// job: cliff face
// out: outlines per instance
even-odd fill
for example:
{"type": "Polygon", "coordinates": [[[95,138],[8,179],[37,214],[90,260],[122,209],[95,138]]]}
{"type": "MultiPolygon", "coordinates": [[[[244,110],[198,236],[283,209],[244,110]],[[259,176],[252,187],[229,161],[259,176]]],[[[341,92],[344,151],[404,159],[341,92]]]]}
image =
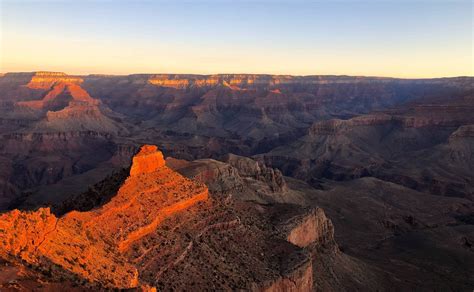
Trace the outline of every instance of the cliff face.
{"type": "Polygon", "coordinates": [[[27,85],[28,88],[35,89],[49,89],[55,84],[59,82],[64,82],[76,84],[79,84],[83,82],[82,78],[74,76],[70,76],[64,73],[60,72],[35,72],[27,85]]]}
{"type": "Polygon", "coordinates": [[[334,228],[331,221],[327,218],[322,209],[318,208],[313,210],[308,214],[293,222],[293,227],[288,230],[287,240],[296,245],[302,247],[306,247],[312,245],[325,246],[323,245],[334,244],[334,228]]]}
{"type": "MultiPolygon", "coordinates": [[[[262,291],[314,291],[315,288],[321,285],[314,277],[315,270],[314,265],[316,264],[318,271],[323,264],[324,266],[327,255],[337,259],[344,256],[338,252],[337,244],[334,239],[334,228],[331,221],[327,218],[323,210],[319,208],[312,208],[308,209],[303,212],[295,212],[291,207],[283,205],[272,212],[276,212],[272,217],[278,229],[278,235],[294,245],[309,251],[311,255],[310,259],[290,269],[283,270],[282,276],[271,283],[263,286],[262,291]]],[[[323,277],[330,276],[318,274],[318,278],[323,277]]],[[[303,208],[299,206],[296,208],[303,208]]]]}
{"type": "MultiPolygon", "coordinates": [[[[399,80],[392,78],[370,77],[334,76],[302,76],[280,75],[239,74],[198,75],[176,74],[143,74],[141,75],[131,75],[129,78],[136,80],[145,80],[152,84],[165,87],[177,88],[198,87],[210,87],[225,84],[242,88],[305,85],[338,84],[361,83],[368,82],[384,84],[385,83],[397,82],[402,84],[412,82],[407,80],[399,80]]],[[[452,79],[451,86],[466,86],[469,78],[463,77],[452,79]]],[[[445,82],[443,79],[436,79],[426,80],[414,81],[423,84],[439,84],[445,82]]]]}
{"type": "Polygon", "coordinates": [[[297,269],[291,272],[289,275],[283,276],[275,281],[271,285],[261,288],[254,289],[258,291],[271,292],[277,292],[290,291],[295,292],[304,291],[306,292],[313,291],[313,271],[311,262],[308,262],[297,269]]]}
{"type": "Polygon", "coordinates": [[[165,166],[165,161],[161,152],[157,151],[157,147],[153,145],[144,145],[140,150],[137,155],[133,157],[130,173],[131,176],[136,176],[140,175],[154,172],[159,167],[165,166]]]}
{"type": "Polygon", "coordinates": [[[331,222],[325,215],[323,210],[319,208],[307,208],[297,205],[282,204],[277,202],[300,202],[293,195],[283,179],[280,185],[284,187],[285,191],[281,193],[282,188],[276,186],[274,177],[267,174],[271,173],[275,175],[275,171],[252,159],[233,155],[228,155],[222,158],[225,163],[219,161],[201,160],[191,162],[168,159],[166,164],[185,175],[205,182],[209,185],[211,193],[228,196],[226,200],[247,200],[260,202],[264,205],[272,202],[271,207],[267,207],[263,212],[269,217],[268,226],[275,226],[271,234],[295,246],[303,248],[307,253],[302,253],[299,257],[284,255],[285,253],[292,254],[288,251],[282,251],[280,256],[278,248],[274,247],[271,252],[281,257],[280,271],[279,275],[252,285],[252,290],[257,291],[312,291],[314,286],[313,272],[313,263],[322,261],[319,257],[323,253],[327,253],[336,258],[341,256],[337,251],[337,246],[334,239],[334,229],[331,222]],[[264,193],[262,185],[266,185],[267,189],[264,193]],[[257,190],[256,195],[250,195],[257,190]],[[308,254],[315,254],[313,258],[308,254]],[[239,178],[238,182],[234,178],[239,178]]]}

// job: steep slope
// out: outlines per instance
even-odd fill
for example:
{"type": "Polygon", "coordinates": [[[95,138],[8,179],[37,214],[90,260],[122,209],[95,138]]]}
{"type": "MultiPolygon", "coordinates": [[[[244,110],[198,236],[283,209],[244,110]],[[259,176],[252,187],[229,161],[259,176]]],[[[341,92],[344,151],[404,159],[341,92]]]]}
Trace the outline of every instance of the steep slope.
{"type": "Polygon", "coordinates": [[[71,212],[58,219],[46,209],[24,214],[18,211],[14,211],[2,215],[1,228],[6,236],[2,244],[2,255],[16,256],[23,260],[47,269],[43,261],[61,266],[65,271],[91,282],[99,282],[106,286],[121,288],[137,287],[138,283],[138,273],[136,268],[125,262],[120,253],[124,251],[135,241],[154,231],[160,222],[173,214],[207,198],[208,194],[205,187],[191,182],[176,174],[164,166],[164,161],[160,152],[156,152],[156,147],[146,146],[135,157],[130,176],[112,200],[101,208],[87,212],[71,212]]]}
{"type": "Polygon", "coordinates": [[[262,205],[234,199],[221,193],[210,197],[206,186],[183,177],[166,166],[162,155],[155,146],[143,146],[133,160],[129,176],[118,190],[116,195],[103,205],[88,211],[71,211],[58,218],[47,208],[27,212],[16,210],[0,215],[0,229],[3,237],[0,243],[0,257],[13,263],[26,263],[50,275],[49,281],[60,278],[90,287],[117,288],[121,289],[134,287],[167,289],[245,289],[275,291],[311,291],[313,284],[313,264],[310,252],[302,248],[313,244],[334,246],[331,224],[321,210],[301,212],[296,205],[262,205]]]}

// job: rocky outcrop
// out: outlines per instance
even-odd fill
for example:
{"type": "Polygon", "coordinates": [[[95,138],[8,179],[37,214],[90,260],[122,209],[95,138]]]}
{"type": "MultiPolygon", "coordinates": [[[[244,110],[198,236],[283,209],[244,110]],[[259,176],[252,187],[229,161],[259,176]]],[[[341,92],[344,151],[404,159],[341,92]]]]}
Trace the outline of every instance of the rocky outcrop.
{"type": "Polygon", "coordinates": [[[16,257],[26,261],[32,261],[36,254],[34,254],[39,247],[45,240],[48,235],[56,229],[57,219],[50,211],[49,209],[39,209],[38,211],[32,212],[23,212],[16,210],[0,215],[0,234],[2,234],[2,239],[0,242],[0,255],[5,258],[16,257]]]}
{"type": "Polygon", "coordinates": [[[122,126],[112,119],[104,115],[100,108],[97,106],[82,102],[69,102],[68,106],[58,111],[47,111],[45,119],[44,119],[34,124],[33,127],[37,132],[57,132],[88,131],[94,131],[112,134],[117,134],[122,131],[126,132],[122,126]]]}
{"type": "Polygon", "coordinates": [[[208,159],[197,160],[191,162],[182,160],[170,159],[166,161],[167,165],[187,177],[206,184],[213,193],[228,193],[234,191],[243,189],[244,183],[237,170],[228,164],[216,160],[208,159]]]}
{"type": "MultiPolygon", "coordinates": [[[[280,205],[271,211],[274,224],[277,226],[277,236],[281,237],[293,244],[310,252],[314,257],[321,253],[329,253],[336,256],[337,252],[337,245],[334,239],[334,229],[331,221],[325,215],[323,210],[319,208],[311,209],[292,208],[290,205],[280,205]]],[[[313,263],[321,260],[316,258],[310,259],[299,262],[296,266],[293,262],[292,268],[283,268],[281,276],[277,279],[259,288],[263,291],[313,291],[314,282],[313,275],[313,263]]]]}
{"type": "Polygon", "coordinates": [[[465,138],[474,138],[474,125],[463,125],[465,126],[460,126],[457,130],[452,133],[449,139],[452,140],[460,139],[465,138]]]}
{"type": "Polygon", "coordinates": [[[263,162],[259,162],[249,158],[232,154],[228,154],[222,160],[226,162],[237,169],[241,177],[249,177],[254,179],[259,180],[269,185],[272,191],[284,191],[287,189],[285,181],[282,174],[278,169],[274,169],[266,166],[263,162]]]}
{"type": "MultiPolygon", "coordinates": [[[[338,249],[334,239],[334,229],[331,221],[325,215],[323,209],[317,208],[315,209],[310,209],[305,212],[295,214],[293,209],[290,213],[278,211],[279,215],[276,215],[279,235],[286,239],[289,242],[299,247],[311,250],[313,254],[315,249],[321,250],[326,249],[332,253],[338,249]]],[[[296,268],[286,270],[281,277],[262,289],[264,291],[313,291],[314,282],[313,275],[313,260],[308,260],[307,262],[303,262],[296,268]]]]}
{"type": "Polygon", "coordinates": [[[211,159],[202,159],[189,162],[184,160],[168,159],[166,164],[185,176],[205,183],[209,188],[212,193],[222,195],[231,194],[237,199],[248,201],[255,201],[263,203],[272,203],[276,202],[285,203],[299,203],[303,204],[304,199],[300,195],[287,188],[285,180],[283,176],[279,170],[267,167],[262,162],[258,162],[250,158],[229,154],[221,158],[224,162],[211,159]]]}
{"type": "Polygon", "coordinates": [[[287,275],[281,277],[276,280],[270,285],[255,289],[253,289],[257,291],[270,292],[284,292],[288,291],[295,292],[306,292],[313,291],[313,271],[311,262],[309,261],[296,269],[292,271],[287,275]]]}
{"type": "Polygon", "coordinates": [[[331,221],[326,217],[323,210],[319,208],[312,210],[307,214],[298,218],[294,218],[290,225],[286,227],[288,231],[287,240],[296,245],[302,247],[313,245],[323,246],[329,244],[334,244],[334,228],[331,221]]]}
{"type": "Polygon", "coordinates": [[[133,161],[131,175],[119,189],[117,195],[102,207],[86,212],[69,212],[59,219],[50,213],[49,209],[42,209],[32,212],[23,212],[16,210],[1,215],[0,229],[5,238],[0,244],[0,255],[5,258],[17,258],[44,269],[52,269],[51,264],[58,266],[76,276],[105,287],[126,288],[133,288],[139,285],[137,268],[125,261],[121,254],[127,250],[132,243],[155,231],[160,222],[172,215],[206,199],[208,195],[206,187],[186,179],[165,166],[162,154],[153,146],[144,146],[133,161]]]}
{"type": "Polygon", "coordinates": [[[274,223],[277,227],[276,235],[299,247],[304,248],[327,248],[332,251],[337,246],[334,237],[334,228],[330,219],[326,217],[324,210],[318,207],[307,207],[299,206],[294,208],[290,205],[283,204],[273,210],[271,217],[274,223]]]}
{"type": "Polygon", "coordinates": [[[157,147],[154,145],[144,145],[140,150],[133,158],[130,173],[131,176],[135,176],[154,172],[161,167],[165,166],[165,161],[161,152],[157,151],[157,147]]]}

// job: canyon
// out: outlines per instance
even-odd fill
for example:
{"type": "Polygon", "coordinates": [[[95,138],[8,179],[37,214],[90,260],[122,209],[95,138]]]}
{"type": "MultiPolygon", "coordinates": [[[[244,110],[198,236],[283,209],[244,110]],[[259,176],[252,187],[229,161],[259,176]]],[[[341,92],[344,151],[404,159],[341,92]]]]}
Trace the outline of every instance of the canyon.
{"type": "Polygon", "coordinates": [[[472,252],[474,203],[474,77],[407,79],[347,76],[303,76],[232,74],[208,75],[138,74],[125,76],[103,75],[73,76],[57,72],[33,72],[0,74],[0,260],[0,289],[54,289],[59,282],[72,289],[216,290],[292,291],[389,290],[443,290],[470,291],[473,285],[474,261],[472,252]]]}

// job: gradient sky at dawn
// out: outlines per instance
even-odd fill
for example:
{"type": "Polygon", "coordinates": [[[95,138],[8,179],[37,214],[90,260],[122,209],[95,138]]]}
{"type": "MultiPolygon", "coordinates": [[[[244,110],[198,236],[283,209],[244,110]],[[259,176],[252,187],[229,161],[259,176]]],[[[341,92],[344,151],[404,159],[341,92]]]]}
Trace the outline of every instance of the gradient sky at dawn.
{"type": "Polygon", "coordinates": [[[72,74],[104,73],[117,74],[146,73],[259,73],[305,75],[322,74],[368,75],[403,77],[430,77],[474,75],[473,44],[473,5],[471,0],[395,1],[386,0],[376,1],[225,1],[44,1],[0,0],[0,72],[45,70],[66,72],[72,74]]]}

